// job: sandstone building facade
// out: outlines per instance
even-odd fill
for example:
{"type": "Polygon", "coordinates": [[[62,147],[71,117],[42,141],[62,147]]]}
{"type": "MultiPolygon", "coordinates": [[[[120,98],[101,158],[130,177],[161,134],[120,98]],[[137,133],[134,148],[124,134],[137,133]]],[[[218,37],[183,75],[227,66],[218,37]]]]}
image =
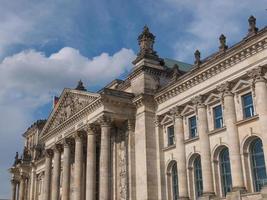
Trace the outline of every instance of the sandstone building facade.
{"type": "Polygon", "coordinates": [[[155,37],[146,26],[138,38],[140,50],[133,64],[133,69],[125,80],[114,80],[97,93],[87,92],[81,81],[75,89],[65,89],[47,120],[38,120],[24,133],[25,143],[24,152],[20,157],[17,153],[14,164],[10,169],[12,190],[12,200],[144,200],[210,199],[255,200],[266,199],[267,193],[264,186],[267,181],[266,171],[267,155],[267,87],[266,83],[267,73],[267,27],[260,30],[256,27],[256,20],[252,15],[249,19],[249,33],[238,43],[228,48],[224,34],[220,36],[218,52],[202,60],[199,51],[195,51],[195,63],[191,65],[173,60],[160,58],[153,47],[155,37]]]}

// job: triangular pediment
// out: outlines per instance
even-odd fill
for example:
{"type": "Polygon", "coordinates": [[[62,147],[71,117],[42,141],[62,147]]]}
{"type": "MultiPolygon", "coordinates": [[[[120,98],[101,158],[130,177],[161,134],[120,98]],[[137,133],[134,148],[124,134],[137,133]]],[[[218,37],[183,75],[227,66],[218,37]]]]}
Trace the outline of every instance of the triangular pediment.
{"type": "Polygon", "coordinates": [[[172,116],[168,115],[165,115],[163,119],[161,121],[161,125],[162,125],[173,122],[173,120],[172,116]]]}
{"type": "Polygon", "coordinates": [[[61,124],[65,121],[69,119],[88,105],[95,100],[100,96],[98,93],[92,93],[85,91],[76,90],[70,89],[64,89],[60,97],[58,102],[55,106],[48,119],[46,124],[43,129],[41,135],[44,135],[61,124]]]}
{"type": "Polygon", "coordinates": [[[205,101],[206,106],[207,105],[220,101],[221,99],[220,95],[213,93],[211,93],[205,101]]]}
{"type": "Polygon", "coordinates": [[[190,105],[186,105],[183,110],[182,109],[181,115],[185,115],[190,114],[194,112],[195,112],[195,111],[194,107],[190,105]]]}
{"type": "Polygon", "coordinates": [[[232,91],[234,93],[241,91],[244,89],[246,89],[250,87],[251,85],[252,84],[248,81],[244,80],[239,80],[233,88],[232,91]]]}

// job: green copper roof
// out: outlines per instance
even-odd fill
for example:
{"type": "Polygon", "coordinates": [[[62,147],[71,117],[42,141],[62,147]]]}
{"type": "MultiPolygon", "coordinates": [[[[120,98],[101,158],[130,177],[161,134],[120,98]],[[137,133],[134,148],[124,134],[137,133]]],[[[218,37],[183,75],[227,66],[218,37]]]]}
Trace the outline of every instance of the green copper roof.
{"type": "Polygon", "coordinates": [[[165,66],[169,68],[174,68],[172,67],[176,64],[178,65],[180,70],[188,72],[193,66],[193,65],[179,61],[167,58],[164,58],[165,66]]]}

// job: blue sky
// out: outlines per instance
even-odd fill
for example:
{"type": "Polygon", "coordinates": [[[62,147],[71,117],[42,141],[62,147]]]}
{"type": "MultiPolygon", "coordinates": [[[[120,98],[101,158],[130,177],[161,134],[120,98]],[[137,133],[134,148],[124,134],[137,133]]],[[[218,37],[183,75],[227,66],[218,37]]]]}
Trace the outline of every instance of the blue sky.
{"type": "Polygon", "coordinates": [[[193,54],[196,49],[200,50],[203,58],[218,50],[219,43],[218,38],[221,33],[226,34],[228,46],[241,40],[247,33],[248,26],[247,19],[252,13],[257,19],[257,24],[260,29],[267,25],[267,0],[250,1],[246,0],[215,0],[211,1],[205,0],[200,1],[178,0],[137,0],[133,1],[123,0],[50,0],[37,1],[29,0],[1,0],[0,13],[0,119],[0,198],[8,198],[10,191],[8,169],[12,163],[16,151],[21,151],[23,147],[23,141],[21,135],[32,122],[40,118],[46,118],[51,110],[52,95],[59,95],[64,87],[75,87],[79,79],[83,80],[88,89],[96,91],[113,79],[121,76],[132,68],[131,62],[138,50],[137,37],[146,23],[156,36],[155,48],[160,56],[172,58],[191,63],[193,62],[193,54]]]}

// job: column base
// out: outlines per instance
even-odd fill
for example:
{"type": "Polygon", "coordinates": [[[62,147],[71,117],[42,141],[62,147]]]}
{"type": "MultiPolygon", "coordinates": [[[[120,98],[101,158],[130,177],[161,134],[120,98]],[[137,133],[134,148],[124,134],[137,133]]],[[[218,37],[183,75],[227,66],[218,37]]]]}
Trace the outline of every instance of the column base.
{"type": "Polygon", "coordinates": [[[261,194],[262,200],[267,200],[267,185],[263,185],[265,186],[262,186],[261,191],[260,190],[261,194]]]}
{"type": "Polygon", "coordinates": [[[177,199],[182,200],[189,200],[189,197],[181,197],[181,196],[177,199]]]}
{"type": "Polygon", "coordinates": [[[203,200],[211,200],[215,195],[215,193],[213,192],[204,192],[200,198],[198,199],[203,200]]]}
{"type": "Polygon", "coordinates": [[[245,187],[233,187],[232,190],[232,192],[235,192],[240,191],[241,194],[243,194],[247,192],[245,187]]]}

